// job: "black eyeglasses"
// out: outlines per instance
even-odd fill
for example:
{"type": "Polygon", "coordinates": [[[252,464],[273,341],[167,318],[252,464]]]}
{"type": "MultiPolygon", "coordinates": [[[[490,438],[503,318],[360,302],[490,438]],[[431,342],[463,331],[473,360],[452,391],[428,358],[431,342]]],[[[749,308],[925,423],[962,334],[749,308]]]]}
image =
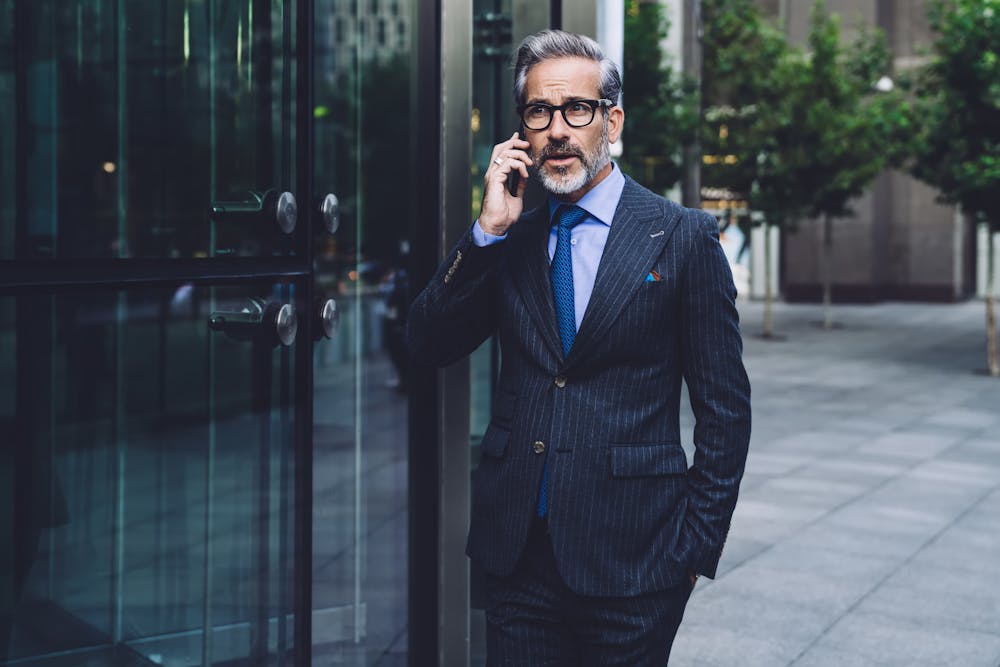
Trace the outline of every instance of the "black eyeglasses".
{"type": "Polygon", "coordinates": [[[551,124],[554,112],[558,110],[567,124],[575,128],[585,127],[593,121],[598,108],[607,108],[615,105],[613,101],[606,99],[596,100],[575,100],[556,106],[540,103],[535,103],[517,107],[525,128],[533,130],[545,130],[551,124]]]}

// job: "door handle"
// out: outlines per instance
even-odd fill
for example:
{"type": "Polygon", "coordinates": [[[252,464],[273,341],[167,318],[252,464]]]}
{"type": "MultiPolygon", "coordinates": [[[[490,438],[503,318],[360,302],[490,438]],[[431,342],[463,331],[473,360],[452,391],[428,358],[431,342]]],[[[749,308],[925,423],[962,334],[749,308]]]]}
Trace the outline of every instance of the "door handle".
{"type": "Polygon", "coordinates": [[[294,306],[273,301],[266,302],[262,299],[250,298],[242,310],[213,312],[209,318],[208,325],[211,330],[218,331],[235,340],[265,343],[273,347],[280,345],[289,346],[294,342],[297,330],[297,318],[294,306]]]}
{"type": "Polygon", "coordinates": [[[283,233],[291,234],[297,225],[297,206],[295,196],[290,192],[279,192],[273,188],[261,193],[250,191],[251,199],[243,202],[215,202],[210,206],[209,217],[214,222],[231,222],[255,224],[276,224],[283,233]]]}
{"type": "Polygon", "coordinates": [[[313,334],[313,340],[318,341],[324,338],[328,339],[333,339],[336,335],[339,328],[340,316],[340,312],[335,299],[332,298],[324,300],[322,298],[317,300],[315,312],[319,315],[316,319],[313,334]]]}
{"type": "Polygon", "coordinates": [[[339,228],[339,201],[335,194],[328,193],[320,201],[317,206],[321,221],[323,225],[330,234],[335,234],[339,228]]]}

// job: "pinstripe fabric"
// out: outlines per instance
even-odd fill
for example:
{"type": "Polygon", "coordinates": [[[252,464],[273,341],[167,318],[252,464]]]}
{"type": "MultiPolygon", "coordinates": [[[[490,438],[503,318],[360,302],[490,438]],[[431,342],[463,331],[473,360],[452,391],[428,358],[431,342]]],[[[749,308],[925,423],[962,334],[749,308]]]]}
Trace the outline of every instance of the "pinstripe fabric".
{"type": "Polygon", "coordinates": [[[482,457],[475,481],[468,553],[491,575],[510,575],[523,552],[533,515],[545,457],[535,453],[535,441],[546,443],[550,493],[548,516],[554,556],[565,583],[577,594],[593,596],[633,596],[678,586],[691,571],[713,577],[725,541],[746,458],[750,429],[750,388],[741,359],[742,349],[732,278],[719,242],[715,220],[703,212],[682,208],[627,180],[600,263],[591,298],[569,355],[563,359],[548,273],[546,210],[529,211],[512,227],[505,242],[481,249],[464,237],[414,303],[409,318],[409,339],[416,360],[443,365],[465,356],[495,331],[500,336],[502,363],[492,417],[481,446],[482,457]],[[694,462],[689,470],[680,444],[679,407],[682,379],[686,381],[696,421],[694,462]],[[644,280],[652,270],[663,277],[658,281],[644,280]]]}
{"type": "MultiPolygon", "coordinates": [[[[550,270],[554,301],[561,344],[564,357],[568,354],[573,345],[576,334],[576,322],[574,292],[573,267],[571,249],[571,230],[588,216],[587,212],[576,206],[561,206],[557,211],[556,216],[558,223],[557,243],[550,270]]],[[[542,478],[538,494],[537,515],[544,518],[547,514],[548,486],[547,466],[543,463],[542,478]]]]}
{"type": "Polygon", "coordinates": [[[576,594],[565,585],[558,571],[547,536],[537,526],[531,533],[522,558],[514,572],[506,577],[486,577],[487,667],[540,667],[544,666],[577,667],[663,667],[667,664],[672,643],[692,589],[691,583],[641,596],[595,598],[576,594]]]}

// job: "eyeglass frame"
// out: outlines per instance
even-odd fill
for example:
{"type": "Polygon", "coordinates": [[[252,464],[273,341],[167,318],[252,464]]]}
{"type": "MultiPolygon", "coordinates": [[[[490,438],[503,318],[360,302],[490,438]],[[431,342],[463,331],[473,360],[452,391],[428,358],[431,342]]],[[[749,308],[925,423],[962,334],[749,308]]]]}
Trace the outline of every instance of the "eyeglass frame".
{"type": "Polygon", "coordinates": [[[516,106],[517,112],[523,126],[527,129],[534,131],[544,131],[550,127],[556,111],[560,112],[564,121],[569,127],[576,128],[586,127],[593,123],[598,109],[607,109],[617,105],[611,100],[603,98],[600,99],[577,99],[568,101],[561,105],[552,105],[540,102],[516,106]],[[582,125],[573,124],[566,116],[566,108],[573,105],[582,103],[586,104],[591,107],[592,113],[590,120],[582,125]],[[531,107],[545,107],[548,111],[548,121],[543,127],[535,128],[528,125],[524,118],[524,113],[531,107]]]}

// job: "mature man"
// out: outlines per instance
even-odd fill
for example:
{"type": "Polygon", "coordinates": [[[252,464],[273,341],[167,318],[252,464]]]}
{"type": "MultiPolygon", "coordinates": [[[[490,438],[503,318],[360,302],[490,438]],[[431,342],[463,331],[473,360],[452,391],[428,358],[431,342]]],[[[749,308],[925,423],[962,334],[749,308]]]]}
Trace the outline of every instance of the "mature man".
{"type": "Polygon", "coordinates": [[[609,145],[619,138],[624,119],[619,71],[591,38],[559,31],[543,31],[524,40],[516,57],[514,94],[524,131],[495,146],[486,175],[481,214],[416,300],[410,312],[409,342],[417,357],[443,366],[463,357],[493,333],[498,333],[503,358],[491,420],[481,446],[482,458],[476,475],[468,553],[488,575],[487,648],[489,665],[664,665],[697,575],[714,576],[734,508],[747,454],[750,428],[749,384],[743,365],[733,282],[712,216],[664,200],[623,175],[609,157],[609,145]],[[694,464],[689,468],[680,442],[679,411],[682,377],[686,382],[696,419],[694,464]],[[548,205],[523,213],[521,195],[529,177],[536,177],[548,192],[548,205]],[[522,178],[511,195],[506,183],[515,172],[522,178]]]}

